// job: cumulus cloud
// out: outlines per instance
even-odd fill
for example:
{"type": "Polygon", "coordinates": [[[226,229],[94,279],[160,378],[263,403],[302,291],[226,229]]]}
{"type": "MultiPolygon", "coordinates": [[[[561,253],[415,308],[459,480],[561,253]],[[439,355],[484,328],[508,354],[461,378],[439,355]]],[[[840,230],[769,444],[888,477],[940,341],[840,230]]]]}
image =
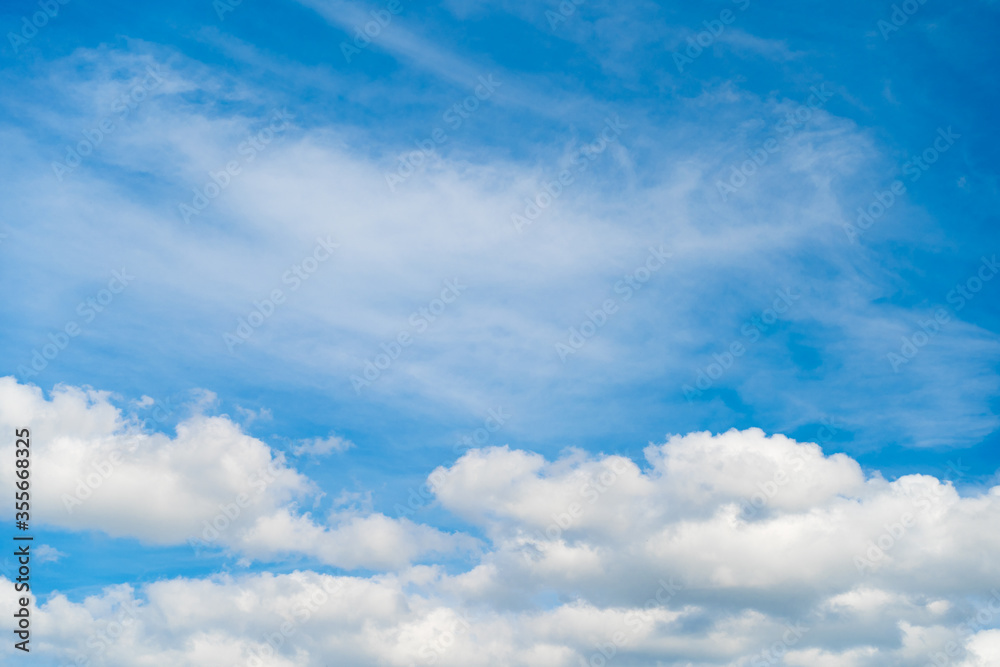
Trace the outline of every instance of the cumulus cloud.
{"type": "MultiPolygon", "coordinates": [[[[96,665],[200,664],[293,665],[508,665],[573,667],[611,663],[630,667],[653,664],[741,667],[765,665],[830,665],[856,667],[947,665],[977,667],[995,664],[1000,633],[1000,538],[990,528],[1000,517],[1000,487],[963,497],[951,484],[927,475],[909,475],[890,482],[842,454],[825,455],[819,446],[751,429],[718,434],[694,433],[647,446],[642,463],[615,455],[593,455],[570,449],[553,462],[529,451],[498,447],[468,451],[451,466],[436,468],[427,479],[441,506],[483,533],[488,544],[470,567],[456,569],[446,561],[409,567],[421,554],[446,551],[469,537],[447,536],[433,528],[352,508],[335,509],[325,525],[274,500],[270,510],[254,514],[237,547],[250,556],[280,554],[289,545],[343,567],[385,568],[390,574],[336,577],[315,572],[266,573],[159,581],[139,587],[119,586],[77,602],[55,593],[35,611],[44,651],[65,661],[87,652],[96,665]]],[[[46,402],[38,391],[4,382],[0,387],[18,410],[60,405],[82,434],[95,440],[120,418],[101,396],[60,389],[46,402]]],[[[217,423],[219,437],[235,448],[264,446],[245,443],[217,423]]],[[[163,469],[181,472],[164,442],[163,469]]],[[[201,483],[225,478],[223,470],[203,474],[201,483]]],[[[37,433],[38,444],[56,436],[37,433]]]]}
{"type": "MultiPolygon", "coordinates": [[[[31,448],[34,470],[45,470],[33,480],[33,508],[35,521],[68,530],[100,530],[113,537],[134,537],[148,544],[166,545],[192,543],[200,547],[225,548],[267,561],[279,554],[303,554],[340,567],[399,567],[431,551],[447,552],[461,545],[471,547],[473,541],[377,514],[333,513],[321,522],[296,510],[299,502],[319,494],[318,488],[263,442],[248,435],[228,417],[197,413],[177,425],[175,436],[145,432],[111,403],[109,393],[58,385],[47,399],[38,387],[20,384],[10,377],[0,379],[0,426],[11,431],[31,424],[31,448]]],[[[14,480],[12,452],[0,464],[4,480],[14,480]]]]}
{"type": "MultiPolygon", "coordinates": [[[[674,582],[663,582],[640,604],[603,607],[579,599],[513,612],[470,603],[441,592],[448,577],[436,568],[418,567],[406,572],[366,578],[303,572],[165,580],[138,587],[116,585],[76,603],[57,593],[33,611],[42,657],[67,662],[89,658],[91,664],[127,667],[156,664],[191,665],[215,664],[314,667],[330,664],[413,667],[417,665],[547,667],[618,664],[634,667],[652,664],[743,667],[774,665],[873,667],[886,664],[921,667],[936,659],[941,666],[978,667],[995,664],[998,631],[977,627],[961,634],[929,614],[920,626],[900,620],[886,638],[862,628],[858,634],[834,634],[825,625],[833,622],[841,633],[850,611],[793,621],[732,604],[726,613],[712,612],[704,606],[676,602],[674,582]]],[[[916,598],[878,609],[882,614],[902,610],[912,618],[925,610],[916,598]]],[[[995,624],[1000,617],[1000,594],[992,609],[987,602],[970,612],[995,624]]]]}
{"type": "Polygon", "coordinates": [[[442,505],[484,529],[495,545],[487,561],[493,575],[477,579],[477,590],[509,590],[511,582],[559,585],[566,594],[582,594],[615,603],[633,602],[641,583],[672,575],[688,583],[686,597],[702,605],[711,599],[710,591],[727,590],[789,613],[862,584],[882,590],[908,593],[924,585],[928,594],[959,591],[967,595],[990,588],[1000,568],[988,555],[1000,552],[1000,535],[980,528],[1000,520],[1000,488],[981,496],[962,498],[951,484],[926,475],[909,475],[891,482],[876,474],[866,477],[857,463],[842,453],[826,457],[819,447],[753,429],[719,434],[695,433],[646,448],[643,468],[620,456],[588,456],[575,451],[552,463],[535,454],[503,448],[470,451],[450,468],[438,468],[429,478],[442,505]]]}

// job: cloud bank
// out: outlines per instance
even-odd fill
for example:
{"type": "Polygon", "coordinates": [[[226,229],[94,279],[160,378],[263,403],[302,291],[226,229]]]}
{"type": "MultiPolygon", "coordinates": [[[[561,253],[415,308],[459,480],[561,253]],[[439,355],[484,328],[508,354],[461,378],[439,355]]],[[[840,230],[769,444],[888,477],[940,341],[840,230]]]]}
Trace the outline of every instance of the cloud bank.
{"type": "Polygon", "coordinates": [[[0,426],[31,422],[35,461],[37,521],[73,531],[95,530],[156,544],[183,543],[245,493],[253,499],[215,540],[241,558],[271,559],[290,553],[305,554],[342,572],[218,574],[204,579],[177,577],[134,587],[123,583],[77,601],[56,592],[34,610],[43,654],[65,662],[87,655],[94,665],[202,664],[293,665],[579,665],[583,664],[745,666],[780,664],[858,666],[944,664],[981,667],[1000,657],[1000,535],[987,529],[1000,521],[1000,486],[964,496],[949,482],[927,475],[908,475],[890,482],[843,454],[825,455],[820,446],[754,430],[676,435],[646,448],[643,461],[570,449],[554,460],[506,446],[472,449],[428,474],[436,504],[468,527],[459,534],[358,509],[333,509],[324,522],[298,510],[298,503],[317,494],[314,483],[227,417],[196,414],[178,424],[175,436],[144,432],[97,390],[58,386],[47,399],[38,388],[0,379],[0,426]],[[89,478],[96,483],[90,496],[68,506],[64,499],[89,478]],[[468,567],[450,559],[454,553],[467,553],[468,567]],[[382,574],[348,574],[357,567],[382,574]]]}

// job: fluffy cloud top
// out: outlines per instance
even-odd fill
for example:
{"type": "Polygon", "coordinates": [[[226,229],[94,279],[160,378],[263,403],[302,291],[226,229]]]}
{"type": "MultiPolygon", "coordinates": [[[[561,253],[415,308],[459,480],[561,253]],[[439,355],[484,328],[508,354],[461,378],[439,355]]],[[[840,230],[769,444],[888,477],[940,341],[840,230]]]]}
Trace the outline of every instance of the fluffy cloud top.
{"type": "Polygon", "coordinates": [[[842,454],[825,457],[820,448],[753,429],[720,434],[695,433],[646,448],[646,468],[617,456],[589,457],[575,451],[552,463],[533,453],[496,448],[469,452],[450,468],[438,468],[429,478],[443,506],[485,529],[495,546],[482,568],[492,575],[471,578],[479,591],[509,590],[514,582],[558,582],[563,592],[618,603],[632,603],[648,583],[670,575],[686,582],[685,598],[704,605],[721,589],[789,613],[861,584],[907,593],[919,589],[932,596],[949,591],[973,594],[989,589],[1000,575],[1000,567],[991,555],[1000,553],[1000,535],[981,529],[1000,520],[1000,486],[981,496],[961,498],[952,485],[930,476],[908,475],[890,483],[877,474],[866,478],[857,462],[842,454]]]}

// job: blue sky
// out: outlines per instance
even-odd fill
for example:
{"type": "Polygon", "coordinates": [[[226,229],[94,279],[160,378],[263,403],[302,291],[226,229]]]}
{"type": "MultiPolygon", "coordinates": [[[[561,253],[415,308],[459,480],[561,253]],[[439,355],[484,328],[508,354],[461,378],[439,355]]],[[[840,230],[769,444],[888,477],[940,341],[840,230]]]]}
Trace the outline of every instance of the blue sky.
{"type": "MultiPolygon", "coordinates": [[[[38,2],[9,2],[2,8],[0,161],[2,314],[0,370],[11,405],[36,405],[46,448],[76,437],[81,450],[128,436],[141,439],[144,464],[188,475],[192,459],[176,454],[188,431],[226,456],[282,458],[294,481],[266,501],[261,516],[337,531],[352,521],[393,521],[413,558],[332,554],[329,547],[283,551],[259,542],[232,542],[208,555],[192,552],[169,511],[146,527],[95,501],[85,520],[39,518],[39,535],[62,554],[41,578],[39,594],[78,604],[116,584],[303,571],[375,579],[424,564],[456,577],[496,557],[511,520],[503,511],[466,512],[476,461],[496,451],[545,457],[544,482],[571,468],[627,457],[646,475],[659,474],[648,450],[685,434],[764,431],[856,460],[870,485],[923,474],[951,484],[962,501],[988,496],[998,471],[1000,360],[996,231],[997,177],[996,3],[849,3],[826,7],[747,0],[688,4],[504,3],[180,2],[162,6],[55,1],[32,32],[38,2]],[[411,517],[398,510],[439,465],[457,472],[411,517]]],[[[739,664],[749,653],[710,657],[693,648],[658,654],[662,664],[739,664]]],[[[868,664],[845,643],[816,641],[839,664],[868,664]]],[[[560,588],[550,582],[532,590],[540,601],[560,588]]],[[[49,649],[69,651],[75,640],[67,635],[49,649]]],[[[709,447],[692,435],[676,447],[709,447]]]]}

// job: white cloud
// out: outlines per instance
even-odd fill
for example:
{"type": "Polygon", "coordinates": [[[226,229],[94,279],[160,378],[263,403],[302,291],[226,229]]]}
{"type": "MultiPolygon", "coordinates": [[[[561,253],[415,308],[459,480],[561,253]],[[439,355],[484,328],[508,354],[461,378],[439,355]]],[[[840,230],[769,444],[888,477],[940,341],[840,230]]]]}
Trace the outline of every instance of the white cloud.
{"type": "MultiPolygon", "coordinates": [[[[267,561],[279,554],[303,554],[340,567],[398,567],[429,553],[472,547],[474,541],[373,513],[339,512],[320,522],[295,510],[298,503],[319,493],[315,485],[263,442],[247,435],[227,417],[211,417],[197,412],[177,425],[175,436],[143,432],[111,404],[108,393],[59,385],[47,400],[37,387],[20,384],[9,377],[0,379],[0,426],[9,430],[30,426],[33,470],[45,472],[34,477],[32,503],[34,521],[69,530],[100,530],[114,537],[134,537],[148,544],[182,544],[194,540],[201,546],[226,548],[267,561]]],[[[13,456],[11,451],[0,464],[7,485],[14,479],[13,456]]]]}
{"type": "MultiPolygon", "coordinates": [[[[342,567],[383,568],[393,573],[368,577],[336,577],[310,572],[160,581],[139,588],[114,587],[77,603],[54,595],[34,613],[45,651],[66,661],[116,622],[124,626],[94,659],[96,665],[203,664],[207,661],[254,665],[252,657],[275,651],[263,664],[318,666],[334,661],[355,665],[576,666],[608,655],[625,667],[662,663],[718,667],[749,667],[760,664],[923,667],[941,654],[957,667],[992,666],[1000,646],[1000,590],[996,587],[1000,538],[990,529],[1000,517],[1000,487],[968,497],[932,476],[910,475],[891,482],[876,474],[865,476],[856,462],[843,455],[825,456],[818,446],[751,429],[720,434],[694,433],[647,447],[642,466],[624,457],[568,451],[558,460],[504,447],[469,451],[452,466],[437,468],[428,478],[442,507],[483,529],[489,543],[468,571],[441,564],[407,566],[420,555],[475,545],[471,538],[445,535],[432,528],[345,506],[322,523],[283,506],[254,514],[251,526],[231,545],[250,557],[280,555],[290,547],[342,567]]],[[[31,416],[48,406],[51,424],[67,422],[94,439],[120,419],[100,395],[62,389],[47,403],[36,391],[4,381],[0,423],[19,410],[31,416]]],[[[163,446],[162,470],[179,473],[184,457],[163,446]]],[[[222,470],[203,471],[199,485],[225,481],[222,470]]],[[[42,427],[32,436],[42,458],[50,435],[42,427]]],[[[229,427],[215,423],[213,432],[226,442],[229,427]]],[[[169,526],[175,517],[157,514],[169,526]]]]}
{"type": "Polygon", "coordinates": [[[164,580],[141,587],[116,586],[76,603],[57,593],[32,613],[42,656],[67,662],[82,656],[101,666],[134,667],[153,664],[188,664],[281,665],[316,667],[332,663],[371,666],[443,665],[448,666],[575,667],[586,663],[602,664],[600,657],[614,658],[612,663],[635,667],[653,663],[737,667],[778,664],[871,667],[888,664],[923,667],[947,644],[957,667],[984,667],[996,658],[998,630],[980,630],[960,638],[940,625],[910,626],[905,623],[876,638],[862,626],[845,628],[844,611],[801,623],[732,605],[726,612],[714,612],[703,606],[676,603],[664,588],[650,589],[647,603],[600,607],[579,599],[551,606],[512,612],[441,596],[440,584],[447,578],[434,568],[421,567],[397,574],[365,578],[332,576],[310,572],[164,580]]]}
{"type": "Polygon", "coordinates": [[[34,548],[32,553],[37,562],[42,563],[56,562],[61,558],[65,557],[67,555],[52,547],[45,544],[39,544],[34,548]]]}
{"type": "Polygon", "coordinates": [[[332,453],[342,453],[355,446],[355,444],[349,440],[333,434],[325,438],[315,438],[303,440],[293,446],[292,451],[297,457],[305,454],[316,456],[323,456],[332,453]]]}
{"type": "Polygon", "coordinates": [[[959,666],[961,667],[991,667],[1000,663],[1000,630],[989,630],[977,634],[969,640],[969,658],[959,666]]]}
{"type": "Polygon", "coordinates": [[[721,434],[692,433],[646,449],[646,469],[618,456],[587,456],[575,451],[552,463],[535,454],[501,448],[471,451],[449,468],[439,468],[429,477],[442,506],[483,528],[493,541],[490,577],[480,572],[475,588],[499,593],[516,582],[527,587],[556,586],[569,595],[581,593],[625,604],[639,583],[674,575],[696,590],[724,590],[768,597],[778,607],[819,600],[836,590],[843,594],[863,585],[888,593],[912,593],[912,587],[932,583],[926,594],[941,590],[981,591],[989,588],[998,569],[984,554],[1000,553],[1000,536],[980,528],[1000,519],[1000,487],[981,497],[960,498],[953,487],[930,476],[910,475],[890,483],[876,475],[866,479],[857,463],[843,454],[824,456],[819,447],[752,429],[721,434]],[[924,578],[939,567],[942,571],[930,583],[924,578]]]}
{"type": "Polygon", "coordinates": [[[429,553],[446,553],[459,548],[474,549],[477,541],[468,537],[448,535],[430,527],[416,524],[406,519],[392,519],[381,514],[359,516],[352,513],[333,513],[327,520],[328,527],[314,522],[308,514],[296,517],[286,511],[259,517],[240,539],[237,545],[242,552],[263,558],[284,553],[303,553],[313,555],[321,560],[344,568],[397,569],[429,553]]]}

